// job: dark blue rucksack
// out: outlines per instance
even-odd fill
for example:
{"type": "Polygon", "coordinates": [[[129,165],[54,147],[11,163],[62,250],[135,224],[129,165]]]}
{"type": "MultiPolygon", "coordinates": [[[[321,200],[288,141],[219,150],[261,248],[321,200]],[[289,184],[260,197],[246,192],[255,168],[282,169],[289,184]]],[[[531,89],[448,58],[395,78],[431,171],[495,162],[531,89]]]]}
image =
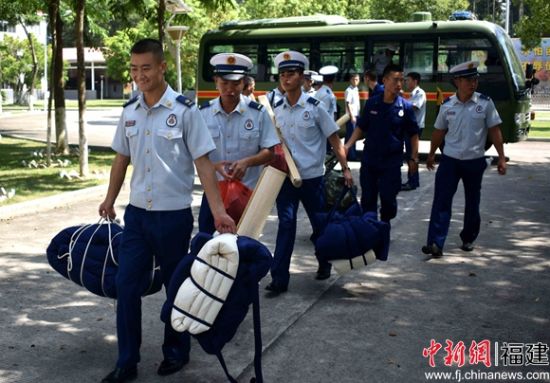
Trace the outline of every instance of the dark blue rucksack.
{"type": "MultiPolygon", "coordinates": [[[[228,295],[214,322],[208,331],[197,334],[192,334],[197,340],[205,352],[216,355],[226,375],[230,382],[237,382],[228,372],[222,353],[223,346],[233,338],[240,324],[246,316],[251,303],[253,307],[253,315],[255,342],[255,353],[254,362],[256,378],[252,378],[251,382],[263,383],[261,367],[261,353],[262,349],[261,336],[258,286],[259,282],[269,271],[272,260],[272,256],[269,250],[257,240],[240,235],[237,239],[237,244],[239,251],[239,264],[236,276],[228,295]]],[[[211,239],[212,235],[204,233],[198,233],[191,242],[190,254],[181,261],[172,276],[167,295],[167,300],[162,308],[161,319],[166,323],[170,322],[171,312],[175,308],[174,301],[180,287],[190,274],[192,264],[203,245],[211,239]]]]}

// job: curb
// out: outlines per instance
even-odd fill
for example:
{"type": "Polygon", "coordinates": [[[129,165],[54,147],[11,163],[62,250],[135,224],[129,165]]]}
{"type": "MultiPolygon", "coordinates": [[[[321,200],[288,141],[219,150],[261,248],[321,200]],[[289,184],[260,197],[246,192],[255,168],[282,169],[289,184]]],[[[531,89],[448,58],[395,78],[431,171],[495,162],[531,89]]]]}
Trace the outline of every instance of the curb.
{"type": "Polygon", "coordinates": [[[104,184],[87,188],[53,195],[0,207],[0,220],[5,220],[34,213],[40,211],[57,208],[71,204],[106,192],[108,185],[104,184]]]}

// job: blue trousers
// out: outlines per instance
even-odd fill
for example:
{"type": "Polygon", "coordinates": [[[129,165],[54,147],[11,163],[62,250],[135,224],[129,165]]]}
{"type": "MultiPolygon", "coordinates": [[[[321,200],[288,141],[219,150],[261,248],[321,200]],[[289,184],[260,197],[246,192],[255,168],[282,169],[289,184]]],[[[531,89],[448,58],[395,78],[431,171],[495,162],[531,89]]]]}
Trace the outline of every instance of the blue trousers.
{"type": "MultiPolygon", "coordinates": [[[[160,267],[164,285],[167,289],[172,274],[178,263],[187,253],[193,225],[193,217],[190,209],[171,211],[149,211],[128,205],[124,217],[125,225],[119,249],[119,267],[116,278],[117,294],[117,328],[119,355],[117,363],[118,367],[124,368],[136,365],[140,360],[139,350],[141,343],[141,299],[138,281],[143,278],[147,278],[152,269],[153,259],[160,267]]],[[[182,359],[187,358],[190,350],[190,338],[187,332],[182,333],[176,332],[167,322],[164,333],[163,354],[165,358],[182,359]]]]}
{"type": "Polygon", "coordinates": [[[452,214],[452,201],[457,189],[459,180],[463,182],[465,197],[464,222],[460,237],[463,242],[474,242],[479,234],[481,220],[479,211],[482,177],[487,165],[485,157],[471,160],[459,160],[443,155],[436,173],[435,184],[435,190],[430,219],[427,241],[428,246],[435,243],[442,250],[448,233],[452,214]]]}
{"type": "MultiPolygon", "coordinates": [[[[417,188],[420,186],[419,183],[419,174],[418,170],[412,174],[409,168],[407,183],[411,186],[417,188]]],[[[410,137],[406,136],[404,141],[405,143],[405,160],[408,162],[412,158],[411,153],[412,148],[411,143],[410,137]]],[[[418,134],[419,138],[421,137],[422,131],[424,129],[419,129],[419,133],[418,134]]]]}
{"type": "Polygon", "coordinates": [[[360,182],[362,191],[361,198],[361,205],[363,213],[370,212],[378,213],[378,197],[380,197],[380,219],[385,222],[389,222],[397,215],[397,196],[401,187],[401,171],[400,166],[394,166],[385,168],[381,168],[377,166],[362,163],[360,170],[360,182]]]}
{"type": "MultiPolygon", "coordinates": [[[[300,188],[294,187],[287,176],[284,182],[276,201],[279,223],[273,262],[271,269],[272,283],[278,287],[287,289],[290,276],[289,271],[290,263],[295,241],[297,224],[297,213],[300,201],[302,202],[314,232],[310,238],[313,243],[319,234],[319,229],[315,215],[323,211],[324,207],[324,186],[323,177],[304,180],[300,188]]],[[[318,264],[320,268],[330,268],[330,264],[326,261],[318,264]]]]}
{"type": "Polygon", "coordinates": [[[214,222],[214,218],[211,211],[205,194],[203,194],[202,200],[199,212],[198,221],[198,225],[200,233],[201,232],[212,234],[216,231],[214,222]]]}

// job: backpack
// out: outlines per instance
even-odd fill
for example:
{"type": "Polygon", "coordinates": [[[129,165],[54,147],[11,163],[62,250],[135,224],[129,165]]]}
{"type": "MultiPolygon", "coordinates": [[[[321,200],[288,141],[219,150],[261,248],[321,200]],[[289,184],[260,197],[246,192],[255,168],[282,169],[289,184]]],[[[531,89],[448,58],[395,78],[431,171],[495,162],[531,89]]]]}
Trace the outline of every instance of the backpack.
{"type": "Polygon", "coordinates": [[[238,266],[234,277],[217,267],[232,262],[223,260],[217,262],[214,257],[209,259],[207,268],[212,272],[223,274],[225,280],[234,279],[225,299],[219,299],[219,291],[223,290],[223,283],[217,283],[214,289],[218,291],[213,294],[201,287],[191,274],[191,269],[195,263],[203,269],[205,261],[197,256],[205,244],[213,238],[209,233],[198,233],[192,240],[189,254],[183,258],[174,272],[168,288],[167,299],[162,308],[161,319],[166,323],[170,322],[176,331],[189,331],[196,339],[206,353],[216,355],[227,377],[230,382],[237,382],[228,372],[222,353],[223,347],[234,337],[240,324],[247,315],[250,303],[253,307],[253,314],[255,345],[255,352],[254,363],[256,377],[251,379],[251,382],[263,383],[261,367],[261,350],[262,352],[260,320],[258,283],[269,271],[272,260],[272,256],[269,250],[257,240],[244,236],[237,236],[225,234],[218,237],[229,236],[235,237],[238,250],[238,266]],[[174,303],[180,301],[179,295],[191,293],[195,299],[194,307],[200,299],[202,306],[197,309],[200,315],[195,315],[183,310],[174,303]],[[213,317],[207,312],[220,303],[221,307],[212,322],[200,318],[213,317]],[[207,298],[195,298],[197,289],[207,298]],[[186,322],[186,326],[178,325],[186,322]]]}

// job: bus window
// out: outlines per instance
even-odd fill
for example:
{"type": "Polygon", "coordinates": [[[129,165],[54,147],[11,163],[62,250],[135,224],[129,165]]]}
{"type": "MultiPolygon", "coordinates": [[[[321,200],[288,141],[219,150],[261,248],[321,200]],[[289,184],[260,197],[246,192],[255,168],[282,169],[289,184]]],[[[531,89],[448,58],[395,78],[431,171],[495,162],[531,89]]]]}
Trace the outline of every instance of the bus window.
{"type": "Polygon", "coordinates": [[[399,42],[393,41],[378,41],[373,43],[372,56],[369,62],[369,69],[375,70],[378,76],[381,77],[383,73],[384,68],[391,63],[395,64],[399,64],[400,62],[399,42]]]}
{"type": "Polygon", "coordinates": [[[270,43],[266,44],[267,52],[266,68],[267,70],[267,78],[264,80],[274,82],[275,80],[275,75],[279,72],[274,62],[275,57],[280,53],[289,50],[297,51],[303,54],[309,58],[310,56],[310,42],[296,42],[296,39],[293,39],[292,42],[282,42],[270,43]]]}
{"type": "Polygon", "coordinates": [[[335,80],[347,82],[351,73],[362,73],[364,70],[363,66],[365,61],[365,44],[364,40],[346,41],[329,41],[323,40],[320,44],[320,66],[330,65],[334,65],[340,69],[335,80]]]}
{"type": "Polygon", "coordinates": [[[495,48],[488,39],[475,36],[468,38],[441,38],[439,45],[438,58],[438,71],[441,75],[442,81],[451,81],[452,77],[448,72],[453,66],[466,61],[479,61],[478,70],[481,76],[478,88],[478,92],[485,93],[495,100],[506,100],[509,96],[506,82],[503,81],[504,71],[501,61],[495,48]]]}
{"type": "Polygon", "coordinates": [[[250,72],[251,77],[256,78],[257,74],[262,72],[257,66],[259,49],[258,44],[217,44],[208,46],[207,54],[203,63],[203,79],[206,81],[213,81],[213,68],[209,62],[211,57],[219,53],[239,53],[247,56],[253,61],[254,65],[250,72]]]}
{"type": "Polygon", "coordinates": [[[422,79],[428,80],[432,80],[434,63],[433,56],[434,58],[434,42],[406,42],[404,45],[404,70],[405,74],[412,72],[416,72],[420,74],[422,79]]]}
{"type": "Polygon", "coordinates": [[[441,38],[439,45],[438,58],[438,72],[445,74],[449,72],[450,68],[461,63],[472,60],[479,61],[480,65],[478,69],[482,74],[488,70],[485,62],[489,56],[488,52],[493,47],[488,39],[474,36],[470,38],[441,38]]]}

